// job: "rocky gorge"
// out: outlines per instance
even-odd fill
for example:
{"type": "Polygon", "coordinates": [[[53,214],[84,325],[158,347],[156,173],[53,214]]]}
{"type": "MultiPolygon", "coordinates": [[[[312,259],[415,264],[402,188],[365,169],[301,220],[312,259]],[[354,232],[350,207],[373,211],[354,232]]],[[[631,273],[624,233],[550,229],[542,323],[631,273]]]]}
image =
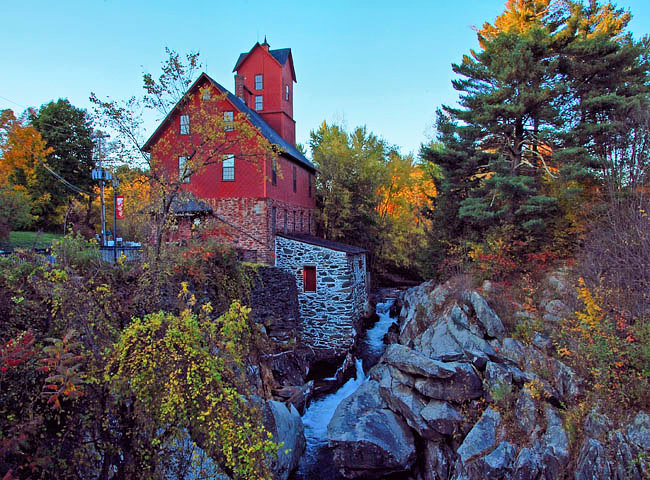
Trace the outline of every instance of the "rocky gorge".
{"type": "MultiPolygon", "coordinates": [[[[528,344],[508,336],[504,324],[479,291],[449,283],[442,285],[427,282],[403,292],[399,300],[400,310],[398,328],[386,337],[391,342],[378,363],[368,373],[368,379],[339,404],[328,426],[328,438],[335,464],[346,478],[407,478],[415,480],[528,479],[649,479],[650,416],[641,410],[623,420],[613,421],[595,407],[587,413],[580,432],[572,431],[566,420],[566,406],[580,400],[583,390],[583,380],[565,364],[551,355],[551,338],[536,333],[528,344]]],[[[569,308],[553,295],[566,287],[561,275],[547,280],[548,294],[540,307],[548,322],[569,308]]]]}

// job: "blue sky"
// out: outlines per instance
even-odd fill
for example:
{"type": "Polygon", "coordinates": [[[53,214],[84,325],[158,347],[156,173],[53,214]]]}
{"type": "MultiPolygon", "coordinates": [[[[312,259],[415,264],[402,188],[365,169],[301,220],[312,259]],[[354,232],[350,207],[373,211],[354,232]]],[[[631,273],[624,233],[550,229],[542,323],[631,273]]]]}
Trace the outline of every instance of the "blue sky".
{"type": "MultiPolygon", "coordinates": [[[[418,151],[420,144],[433,136],[434,111],[442,104],[451,104],[458,98],[450,83],[453,76],[450,65],[478,44],[472,27],[494,19],[503,9],[505,0],[351,1],[262,2],[243,0],[189,2],[173,1],[101,0],[17,1],[1,0],[0,13],[4,25],[0,32],[0,107],[18,111],[64,97],[77,106],[90,109],[89,92],[117,99],[140,95],[142,71],[157,73],[166,46],[181,52],[199,50],[208,75],[233,90],[233,67],[239,53],[247,51],[266,35],[271,48],[292,48],[298,83],[294,92],[294,116],[298,143],[308,143],[310,131],[317,128],[323,120],[341,123],[350,129],[362,124],[405,153],[418,151]]],[[[637,39],[650,31],[650,0],[620,0],[616,5],[630,9],[634,17],[629,27],[637,39]]],[[[152,133],[156,126],[153,118],[146,130],[152,133]]]]}

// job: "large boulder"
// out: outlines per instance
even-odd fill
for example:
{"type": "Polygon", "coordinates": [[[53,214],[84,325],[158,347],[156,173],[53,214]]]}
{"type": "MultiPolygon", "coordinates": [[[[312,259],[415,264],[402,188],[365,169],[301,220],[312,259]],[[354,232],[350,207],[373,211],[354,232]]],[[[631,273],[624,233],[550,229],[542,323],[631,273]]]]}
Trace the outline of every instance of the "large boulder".
{"type": "Polygon", "coordinates": [[[277,443],[282,442],[282,447],[278,450],[277,457],[270,457],[270,463],[274,476],[274,480],[286,480],[291,472],[297,467],[299,460],[303,453],[306,445],[302,420],[296,408],[291,404],[289,408],[283,403],[276,401],[268,401],[264,403],[263,415],[265,428],[273,435],[273,441],[277,443]]]}
{"type": "Polygon", "coordinates": [[[486,300],[482,297],[476,291],[472,291],[469,295],[468,299],[472,306],[476,315],[477,320],[485,331],[488,337],[497,338],[503,338],[505,335],[505,329],[501,321],[494,311],[489,306],[486,300]]]}
{"type": "Polygon", "coordinates": [[[458,449],[457,452],[460,457],[461,462],[465,464],[471,459],[483,455],[489,451],[496,445],[497,437],[497,430],[501,422],[501,416],[498,411],[491,408],[487,408],[479,420],[469,432],[458,449]]]}
{"type": "Polygon", "coordinates": [[[457,402],[462,402],[473,399],[480,398],[483,394],[483,387],[482,382],[474,367],[470,364],[457,362],[449,362],[445,365],[454,370],[453,376],[446,378],[417,378],[414,385],[416,390],[426,397],[433,399],[457,402]]]}
{"type": "Polygon", "coordinates": [[[585,443],[581,451],[578,459],[574,476],[575,480],[607,480],[613,478],[612,469],[603,446],[599,441],[592,439],[588,439],[585,443]]]}
{"type": "Polygon", "coordinates": [[[406,373],[416,375],[433,378],[450,378],[456,373],[454,368],[440,361],[431,360],[427,356],[405,346],[398,344],[393,344],[387,348],[382,358],[383,362],[393,366],[406,373]]]}
{"type": "Polygon", "coordinates": [[[379,394],[379,383],[373,380],[369,380],[361,385],[356,392],[342,401],[337,408],[328,426],[328,440],[333,452],[334,461],[345,478],[378,478],[392,473],[409,471],[414,461],[416,454],[413,435],[404,420],[389,409],[379,394]]]}

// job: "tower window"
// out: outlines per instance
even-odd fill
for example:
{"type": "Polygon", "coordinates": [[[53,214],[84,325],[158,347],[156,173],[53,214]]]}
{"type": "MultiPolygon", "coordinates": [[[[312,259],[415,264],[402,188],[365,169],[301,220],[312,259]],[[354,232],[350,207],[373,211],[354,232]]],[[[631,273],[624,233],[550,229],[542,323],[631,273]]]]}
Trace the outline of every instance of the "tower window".
{"type": "Polygon", "coordinates": [[[262,90],[263,88],[263,76],[262,74],[259,74],[255,75],[255,89],[258,90],[262,90]]]}
{"type": "Polygon", "coordinates": [[[285,85],[285,100],[289,101],[289,85],[285,85]]]}
{"type": "Polygon", "coordinates": [[[316,266],[303,266],[303,290],[306,292],[316,292],[316,288],[317,284],[316,279],[316,266]]]}
{"type": "Polygon", "coordinates": [[[255,109],[256,111],[260,111],[263,110],[263,96],[261,95],[256,95],[255,98],[255,109]]]}
{"type": "Polygon", "coordinates": [[[222,181],[235,181],[235,173],[234,154],[228,154],[223,156],[222,163],[222,181]]]}
{"type": "Polygon", "coordinates": [[[189,115],[181,115],[180,118],[180,134],[183,135],[188,135],[189,133],[190,126],[189,119],[189,115]]]}

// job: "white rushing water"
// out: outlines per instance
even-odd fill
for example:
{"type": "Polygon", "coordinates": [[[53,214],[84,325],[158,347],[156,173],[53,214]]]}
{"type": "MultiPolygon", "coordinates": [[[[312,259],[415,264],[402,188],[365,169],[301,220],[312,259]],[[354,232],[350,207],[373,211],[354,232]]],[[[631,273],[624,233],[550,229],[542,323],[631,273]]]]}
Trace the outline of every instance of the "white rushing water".
{"type": "Polygon", "coordinates": [[[350,379],[335,392],[313,400],[302,417],[305,431],[306,443],[306,448],[297,470],[292,479],[312,479],[316,478],[331,479],[342,478],[333,464],[330,451],[327,447],[327,427],[341,401],[353,393],[366,379],[363,367],[364,359],[366,364],[372,366],[377,362],[384,350],[385,346],[382,339],[395,319],[390,317],[390,309],[395,300],[389,299],[376,305],[376,311],[379,319],[360,341],[360,354],[365,359],[355,358],[356,370],[356,377],[350,379]]]}

